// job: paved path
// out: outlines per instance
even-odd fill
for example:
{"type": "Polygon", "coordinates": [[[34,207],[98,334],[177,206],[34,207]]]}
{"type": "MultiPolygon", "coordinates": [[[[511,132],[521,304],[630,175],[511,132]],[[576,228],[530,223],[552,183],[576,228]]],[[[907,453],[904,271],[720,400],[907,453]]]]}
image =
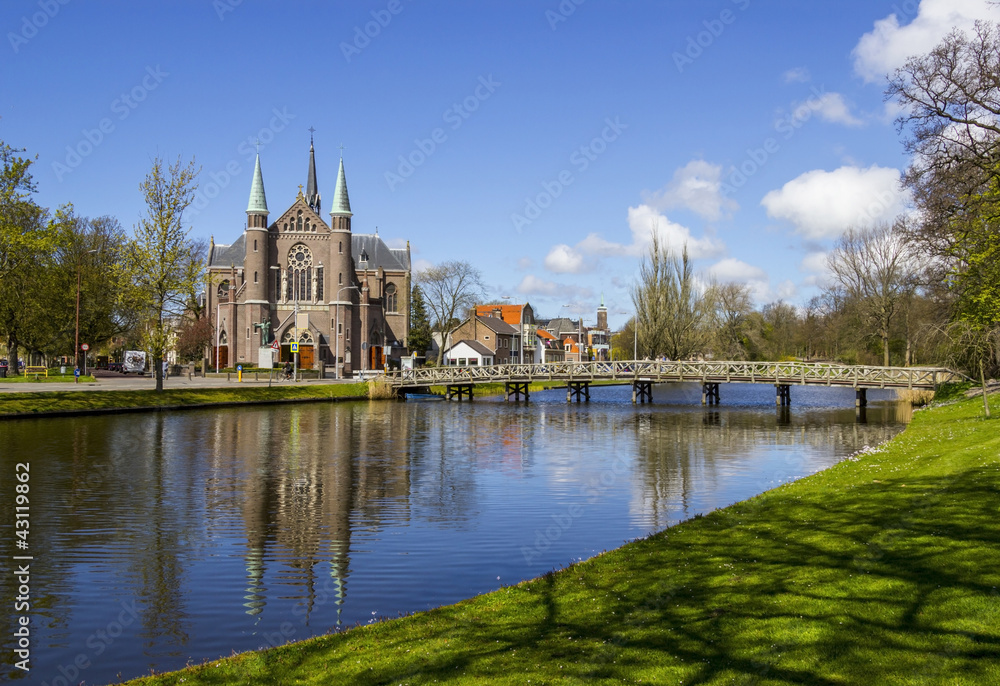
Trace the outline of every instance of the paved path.
{"type": "MultiPolygon", "coordinates": [[[[95,373],[96,381],[91,382],[71,383],[53,382],[49,383],[11,382],[0,381],[0,394],[24,392],[144,390],[155,390],[155,379],[148,377],[141,377],[97,370],[95,373]]],[[[253,381],[253,374],[245,375],[242,384],[237,382],[234,373],[230,381],[225,378],[205,378],[194,376],[189,379],[186,375],[168,377],[164,383],[164,389],[181,388],[211,388],[245,386],[260,387],[268,385],[268,380],[262,376],[260,381],[253,381]]],[[[357,379],[309,379],[296,382],[300,385],[323,385],[341,383],[357,383],[357,379]]],[[[271,381],[273,386],[286,386],[295,383],[291,381],[271,381]]]]}

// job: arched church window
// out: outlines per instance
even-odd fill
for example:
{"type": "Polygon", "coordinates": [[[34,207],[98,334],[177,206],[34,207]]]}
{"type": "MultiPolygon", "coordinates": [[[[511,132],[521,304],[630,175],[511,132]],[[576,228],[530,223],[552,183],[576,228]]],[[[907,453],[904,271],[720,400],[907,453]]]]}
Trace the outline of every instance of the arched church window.
{"type": "Polygon", "coordinates": [[[225,302],[228,301],[229,292],[230,288],[230,282],[227,280],[223,280],[219,285],[218,289],[217,294],[219,301],[225,302]]]}
{"type": "Polygon", "coordinates": [[[343,243],[341,240],[338,244],[338,250],[340,254],[343,254],[343,243]]]}
{"type": "Polygon", "coordinates": [[[297,215],[297,230],[301,232],[303,229],[303,222],[302,211],[300,210],[297,215]]]}
{"type": "Polygon", "coordinates": [[[300,243],[293,246],[288,253],[288,300],[312,300],[312,264],[313,260],[311,252],[308,246],[300,243]]]}
{"type": "Polygon", "coordinates": [[[310,220],[307,217],[305,220],[305,231],[310,233],[311,229],[310,220]]]}
{"type": "Polygon", "coordinates": [[[394,313],[397,312],[397,298],[398,296],[395,284],[389,283],[385,289],[385,306],[386,312],[394,313]]]}

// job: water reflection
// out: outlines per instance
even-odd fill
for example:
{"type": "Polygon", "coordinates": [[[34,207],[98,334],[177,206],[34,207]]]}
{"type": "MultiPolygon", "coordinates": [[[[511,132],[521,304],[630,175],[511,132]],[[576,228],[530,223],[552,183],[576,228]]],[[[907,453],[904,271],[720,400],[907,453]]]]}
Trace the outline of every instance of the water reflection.
{"type": "MultiPolygon", "coordinates": [[[[97,683],[259,647],[453,601],[528,577],[823,468],[859,448],[886,440],[909,419],[890,404],[872,403],[860,424],[853,406],[829,408],[792,394],[798,405],[781,409],[734,389],[723,389],[723,405],[704,408],[666,399],[634,408],[627,389],[595,389],[591,404],[565,404],[565,392],[534,394],[528,406],[477,399],[475,403],[346,403],[1,423],[0,470],[13,475],[15,461],[31,461],[31,514],[33,666],[29,682],[50,682],[82,654],[89,663],[77,679],[97,683]]],[[[0,580],[5,625],[12,626],[15,588],[9,574],[0,580]]],[[[2,674],[14,678],[12,632],[3,632],[2,674]]],[[[0,500],[1,535],[12,541],[13,502],[0,500]]]]}

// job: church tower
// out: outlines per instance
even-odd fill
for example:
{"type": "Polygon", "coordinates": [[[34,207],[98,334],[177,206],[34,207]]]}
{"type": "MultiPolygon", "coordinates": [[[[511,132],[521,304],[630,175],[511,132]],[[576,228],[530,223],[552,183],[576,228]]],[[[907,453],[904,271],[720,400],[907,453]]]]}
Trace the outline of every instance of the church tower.
{"type": "Polygon", "coordinates": [[[604,296],[602,292],[601,303],[597,311],[597,324],[596,328],[601,331],[608,331],[608,326],[607,309],[604,303],[604,296]]]}
{"type": "Polygon", "coordinates": [[[352,336],[350,328],[354,319],[353,312],[355,303],[360,294],[358,290],[359,285],[355,283],[355,273],[352,252],[351,211],[346,182],[343,158],[341,157],[330,215],[331,219],[330,250],[329,263],[331,267],[329,278],[330,284],[330,305],[338,305],[339,317],[332,335],[335,339],[333,348],[340,351],[339,355],[340,359],[336,361],[337,378],[343,378],[341,363],[346,365],[347,370],[360,369],[358,331],[352,336]]]}
{"type": "Polygon", "coordinates": [[[321,207],[321,197],[318,188],[316,175],[315,158],[312,134],[313,129],[311,128],[309,165],[307,179],[305,199],[310,208],[319,216],[321,207]]]}
{"type": "MultiPolygon", "coordinates": [[[[267,305],[268,264],[268,233],[267,222],[269,213],[266,200],[259,156],[256,159],[247,211],[247,221],[244,270],[244,278],[247,284],[246,303],[254,305],[267,305]]],[[[254,321],[265,321],[259,318],[254,321]]]]}

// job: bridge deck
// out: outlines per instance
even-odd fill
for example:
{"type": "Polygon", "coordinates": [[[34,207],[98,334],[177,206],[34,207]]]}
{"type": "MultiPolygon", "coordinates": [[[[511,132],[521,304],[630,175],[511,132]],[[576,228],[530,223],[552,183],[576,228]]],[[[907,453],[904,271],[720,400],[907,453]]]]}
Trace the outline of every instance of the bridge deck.
{"type": "Polygon", "coordinates": [[[644,360],[607,362],[564,362],[533,365],[523,364],[462,367],[451,366],[414,369],[387,373],[385,379],[398,389],[436,385],[474,385],[488,383],[547,381],[564,381],[583,382],[616,381],[627,383],[637,381],[660,383],[677,382],[744,383],[843,386],[858,388],[889,388],[934,389],[941,383],[961,379],[960,375],[946,368],[853,366],[823,363],[777,362],[711,361],[705,362],[644,360]]]}

